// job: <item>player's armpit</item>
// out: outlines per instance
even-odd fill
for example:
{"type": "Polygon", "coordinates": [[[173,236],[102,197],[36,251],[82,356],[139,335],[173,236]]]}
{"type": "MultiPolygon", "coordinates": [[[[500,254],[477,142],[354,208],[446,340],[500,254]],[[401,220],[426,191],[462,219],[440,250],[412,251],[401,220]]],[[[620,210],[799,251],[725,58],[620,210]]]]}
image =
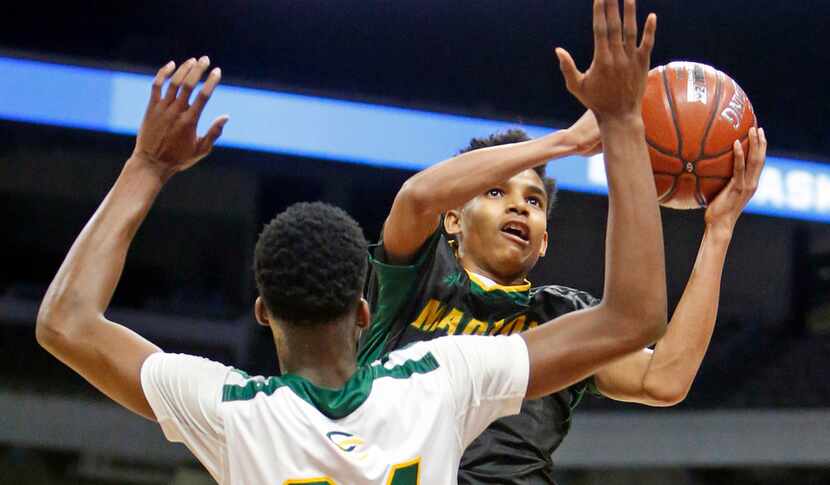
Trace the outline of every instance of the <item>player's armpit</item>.
{"type": "Polygon", "coordinates": [[[527,344],[530,363],[530,375],[526,398],[537,398],[559,391],[592,375],[605,366],[649,345],[660,336],[654,332],[655,326],[632,318],[625,318],[602,303],[598,306],[564,315],[547,324],[532,329],[521,334],[527,344]]]}
{"type": "Polygon", "coordinates": [[[140,381],[141,368],[146,358],[161,349],[124,326],[106,320],[103,316],[92,317],[87,321],[74,326],[71,321],[73,317],[63,314],[59,311],[45,311],[39,315],[36,335],[38,341],[43,347],[106,395],[128,409],[148,419],[155,420],[154,414],[143,392],[140,381]],[[60,320],[62,325],[56,325],[60,320]]]}

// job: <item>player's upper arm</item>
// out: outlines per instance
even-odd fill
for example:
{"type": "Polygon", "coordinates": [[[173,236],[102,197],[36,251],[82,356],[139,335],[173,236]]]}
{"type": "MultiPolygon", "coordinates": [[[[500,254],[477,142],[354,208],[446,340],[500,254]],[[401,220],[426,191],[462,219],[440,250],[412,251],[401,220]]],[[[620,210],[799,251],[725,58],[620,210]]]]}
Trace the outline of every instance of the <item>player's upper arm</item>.
{"type": "Polygon", "coordinates": [[[440,222],[440,212],[434,211],[428,202],[429,194],[424,192],[424,188],[419,188],[409,179],[401,188],[397,194],[383,228],[383,240],[384,248],[389,264],[406,264],[412,261],[418,251],[428,239],[437,229],[440,222]]]}
{"type": "Polygon", "coordinates": [[[152,354],[161,351],[158,347],[124,326],[108,321],[102,316],[96,316],[97,321],[86,325],[67,325],[63,326],[51,325],[49,321],[39,318],[37,329],[37,338],[39,343],[57,358],[77,372],[100,391],[126,408],[149,419],[154,420],[155,416],[142,390],[140,379],[141,368],[146,358],[152,354]],[[63,328],[78,329],[67,333],[63,328]]]}
{"type": "Polygon", "coordinates": [[[454,336],[439,338],[429,343],[436,348],[436,357],[448,375],[451,397],[463,445],[467,445],[497,418],[519,413],[527,389],[529,365],[527,346],[518,335],[508,337],[474,336],[454,336]]]}
{"type": "Polygon", "coordinates": [[[233,369],[224,365],[204,358],[181,354],[170,354],[158,352],[148,357],[141,370],[141,386],[168,440],[185,444],[219,483],[223,482],[222,472],[224,468],[225,444],[224,422],[218,408],[223,398],[223,388],[233,369]]]}

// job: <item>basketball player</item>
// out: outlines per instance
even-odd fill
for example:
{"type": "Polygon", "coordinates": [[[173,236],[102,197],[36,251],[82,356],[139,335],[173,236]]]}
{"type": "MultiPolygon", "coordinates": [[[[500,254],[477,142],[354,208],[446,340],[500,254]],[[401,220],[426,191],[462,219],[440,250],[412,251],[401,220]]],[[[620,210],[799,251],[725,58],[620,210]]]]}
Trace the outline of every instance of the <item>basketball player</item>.
{"type": "Polygon", "coordinates": [[[639,110],[656,23],[650,17],[641,47],[635,45],[633,4],[626,4],[626,44],[609,41],[604,32],[620,28],[620,13],[607,12],[598,1],[595,23],[597,38],[595,65],[571,89],[596,114],[606,155],[610,191],[606,286],[603,301],[589,309],[560,316],[555,323],[509,337],[449,337],[413,345],[366,366],[356,365],[358,331],[370,322],[368,304],[360,296],[367,268],[365,241],[357,224],[340,210],[319,203],[293,205],[266,226],[255,247],[255,272],[259,295],[254,308],[258,321],[272,330],[283,377],[258,378],[197,356],[167,354],[126,327],[103,317],[123,269],[129,245],[165,181],[207,156],[228,118],[218,117],[203,138],[196,135],[196,122],[222,74],[214,68],[191,107],[187,99],[209,64],[208,58],[191,59],[176,70],[171,62],[158,72],[133,153],[108,195],[76,240],[43,299],[37,322],[37,340],[50,352],[119,404],[160,424],[169,440],[184,442],[219,483],[262,484],[455,484],[462,449],[494,419],[519,412],[523,398],[538,398],[582,380],[602,366],[660,338],[666,324],[666,294],[661,225],[639,110]],[[172,75],[168,89],[162,97],[162,84],[172,75]]]}
{"type": "MultiPolygon", "coordinates": [[[[548,249],[547,218],[555,197],[555,184],[545,176],[545,161],[570,155],[591,153],[599,146],[604,147],[606,157],[615,155],[620,141],[598,127],[590,111],[570,128],[531,141],[519,130],[472,141],[462,154],[414,175],[399,190],[385,224],[382,239],[371,251],[373,273],[368,296],[374,317],[372,325],[361,340],[360,360],[367,363],[392,350],[445,335],[507,335],[531,329],[570,312],[592,307],[599,301],[585,292],[561,286],[532,287],[525,277],[548,249]]],[[[736,221],[756,189],[765,158],[766,142],[763,130],[751,130],[749,137],[749,155],[746,159],[739,143],[734,145],[735,177],[705,211],[705,232],[689,282],[663,338],[652,349],[641,349],[599,370],[591,378],[541,399],[524,401],[521,414],[496,421],[472,443],[462,459],[459,484],[552,484],[552,454],[567,434],[574,409],[587,389],[617,400],[666,407],[685,399],[710,341],[717,313],[722,268],[736,221]]],[[[633,16],[625,23],[597,24],[597,11],[607,10],[607,18],[616,18],[617,1],[595,1],[594,31],[597,50],[607,34],[607,48],[632,53],[633,16]]],[[[579,98],[585,82],[567,51],[556,50],[568,89],[579,98]]],[[[624,143],[635,143],[645,138],[639,117],[624,143]]],[[[634,227],[633,214],[610,209],[616,222],[634,227]]],[[[590,345],[573,350],[588,359],[591,355],[590,345]]],[[[597,56],[588,73],[604,67],[597,56]]],[[[644,245],[656,242],[643,235],[637,239],[644,245]]],[[[627,272],[640,272],[639,266],[626,264],[627,272]]],[[[606,267],[606,291],[609,275],[606,267]]]]}

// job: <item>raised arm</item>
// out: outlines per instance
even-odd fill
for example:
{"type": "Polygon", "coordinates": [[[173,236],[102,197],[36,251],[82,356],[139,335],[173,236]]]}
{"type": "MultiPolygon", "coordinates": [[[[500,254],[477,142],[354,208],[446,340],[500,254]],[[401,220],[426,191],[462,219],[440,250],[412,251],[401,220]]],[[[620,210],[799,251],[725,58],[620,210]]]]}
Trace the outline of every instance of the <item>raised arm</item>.
{"type": "Polygon", "coordinates": [[[764,165],[767,143],[763,129],[757,130],[752,128],[749,135],[749,154],[745,161],[740,143],[735,143],[735,169],[733,178],[724,190],[708,207],[705,214],[705,231],[693,269],[685,290],[671,319],[665,336],[658,342],[653,351],[648,349],[636,352],[600,370],[594,377],[598,388],[605,396],[618,400],[633,402],[654,406],[670,406],[682,401],[689,391],[708,347],[716,321],[722,273],[728,247],[738,218],[755,191],[764,165]]]}
{"type": "Polygon", "coordinates": [[[583,379],[605,365],[659,339],[665,330],[666,308],[665,266],[662,230],[655,186],[645,140],[641,104],[656,27],[656,17],[652,14],[647,19],[641,44],[637,45],[635,0],[624,0],[624,23],[616,0],[594,0],[594,60],[586,73],[579,73],[570,54],[559,48],[557,52],[568,89],[588,108],[594,112],[599,123],[609,187],[609,206],[606,241],[604,297],[601,303],[593,308],[564,315],[551,322],[524,333],[530,356],[530,379],[527,392],[529,398],[544,396],[583,379]]]}
{"type": "Polygon", "coordinates": [[[540,165],[551,159],[577,154],[587,155],[600,152],[599,133],[594,115],[588,110],[579,120],[570,127],[530,141],[480,149],[465,153],[432,166],[416,174],[406,181],[397,194],[384,227],[383,244],[389,263],[407,264],[438,226],[441,213],[459,207],[477,195],[523,171],[540,165]]]}
{"type": "Polygon", "coordinates": [[[150,101],[138,135],[135,149],[109,193],[73,244],[44,297],[37,317],[36,338],[43,347],[109,397],[130,410],[150,419],[155,418],[140,385],[140,369],[145,359],[160,348],[123,326],[104,317],[122,272],[129,246],[161,188],[172,175],[193,165],[209,153],[228,118],[223,116],[217,119],[204,137],[196,137],[196,127],[200,114],[221,77],[219,68],[213,70],[192,105],[188,107],[188,98],[209,65],[208,57],[190,59],[177,69],[172,61],[160,69],[153,82],[150,101]],[[172,75],[166,94],[162,97],[162,85],[172,75]]]}

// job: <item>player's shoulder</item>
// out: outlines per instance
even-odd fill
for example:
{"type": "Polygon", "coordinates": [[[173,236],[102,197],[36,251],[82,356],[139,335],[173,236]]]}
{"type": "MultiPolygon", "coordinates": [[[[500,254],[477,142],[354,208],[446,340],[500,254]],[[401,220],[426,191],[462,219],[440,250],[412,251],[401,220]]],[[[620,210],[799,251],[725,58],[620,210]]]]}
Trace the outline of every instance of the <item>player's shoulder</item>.
{"type": "Polygon", "coordinates": [[[598,304],[600,300],[587,291],[561,285],[544,285],[531,289],[531,298],[541,300],[555,301],[569,304],[575,309],[581,309],[590,307],[598,304]]]}
{"type": "Polygon", "coordinates": [[[460,336],[445,336],[426,341],[419,341],[413,342],[399,349],[392,351],[371,365],[381,365],[385,367],[393,367],[415,362],[431,362],[436,368],[447,364],[448,357],[451,357],[454,352],[458,352],[458,348],[459,344],[457,338],[464,338],[460,336]]]}
{"type": "Polygon", "coordinates": [[[521,338],[517,335],[507,336],[453,335],[451,336],[443,336],[432,340],[415,342],[390,353],[379,362],[383,365],[400,365],[405,362],[411,362],[425,360],[431,360],[436,367],[458,365],[460,361],[468,365],[472,360],[471,355],[489,352],[496,353],[508,347],[506,342],[521,338]]]}
{"type": "Polygon", "coordinates": [[[233,368],[222,363],[201,356],[179,353],[155,352],[147,357],[142,365],[142,374],[162,374],[176,376],[181,376],[187,378],[224,376],[232,370],[233,368]]]}

